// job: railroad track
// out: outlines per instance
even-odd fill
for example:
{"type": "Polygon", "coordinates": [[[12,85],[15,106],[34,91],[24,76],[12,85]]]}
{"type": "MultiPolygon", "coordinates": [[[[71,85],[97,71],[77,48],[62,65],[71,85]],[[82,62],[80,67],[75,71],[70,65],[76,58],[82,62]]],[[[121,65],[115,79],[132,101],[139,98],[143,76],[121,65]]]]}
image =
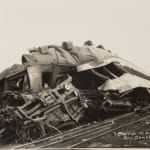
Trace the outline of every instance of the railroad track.
{"type": "Polygon", "coordinates": [[[132,111],[131,113],[125,114],[122,115],[117,117],[105,120],[105,121],[94,123],[84,125],[71,129],[68,131],[64,133],[60,133],[53,136],[52,136],[45,138],[35,141],[22,145],[15,147],[15,149],[30,148],[38,147],[42,147],[44,144],[45,146],[49,143],[54,143],[59,141],[60,143],[60,141],[73,136],[73,135],[82,134],[84,133],[85,135],[85,132],[90,131],[97,128],[102,128],[102,127],[104,128],[114,124],[114,121],[119,120],[117,119],[125,118],[132,115],[133,114],[134,114],[132,111]]]}
{"type": "Polygon", "coordinates": [[[70,130],[64,133],[60,133],[54,136],[52,136],[45,138],[29,143],[16,147],[13,149],[18,149],[37,148],[81,148],[89,146],[87,145],[93,142],[102,136],[103,136],[110,133],[122,128],[129,126],[133,124],[144,120],[148,118],[150,118],[150,113],[147,114],[137,115],[137,113],[131,112],[111,119],[105,120],[107,121],[100,122],[93,124],[84,125],[70,130]],[[124,123],[120,124],[123,120],[124,123]],[[119,122],[119,126],[118,125],[119,122]]]}
{"type": "Polygon", "coordinates": [[[66,148],[78,148],[76,147],[81,148],[82,148],[86,147],[90,144],[94,142],[102,136],[106,136],[105,135],[113,132],[122,128],[124,128],[137,123],[147,119],[150,119],[150,115],[149,115],[145,117],[143,117],[135,121],[133,121],[129,123],[125,124],[115,128],[113,128],[103,132],[103,133],[98,134],[90,138],[85,141],[81,141],[77,143],[73,144],[66,148]]]}

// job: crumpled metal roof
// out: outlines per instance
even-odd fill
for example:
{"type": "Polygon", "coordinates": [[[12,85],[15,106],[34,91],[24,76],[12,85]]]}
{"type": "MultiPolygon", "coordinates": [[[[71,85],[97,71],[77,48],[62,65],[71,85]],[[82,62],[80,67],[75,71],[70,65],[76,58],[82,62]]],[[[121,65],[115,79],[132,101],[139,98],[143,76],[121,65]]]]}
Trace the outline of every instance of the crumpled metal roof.
{"type": "Polygon", "coordinates": [[[10,67],[4,70],[4,71],[0,73],[0,80],[3,80],[1,79],[6,78],[13,75],[14,74],[24,71],[26,69],[26,65],[16,64],[15,64],[10,67]]]}
{"type": "Polygon", "coordinates": [[[76,66],[80,64],[85,64],[83,63],[90,62],[101,61],[107,58],[109,58],[113,56],[114,55],[106,50],[100,48],[96,48],[92,46],[90,46],[74,47],[70,50],[67,50],[61,47],[55,46],[50,46],[48,49],[48,53],[45,54],[37,52],[29,54],[26,54],[22,56],[22,63],[37,64],[56,64],[70,66],[76,66]]]}

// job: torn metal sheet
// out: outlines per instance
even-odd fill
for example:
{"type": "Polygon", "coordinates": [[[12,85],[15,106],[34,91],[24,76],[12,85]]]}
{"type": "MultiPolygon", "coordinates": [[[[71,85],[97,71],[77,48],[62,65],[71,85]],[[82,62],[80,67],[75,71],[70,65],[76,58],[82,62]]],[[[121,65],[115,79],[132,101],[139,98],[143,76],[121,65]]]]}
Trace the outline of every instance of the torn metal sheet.
{"type": "Polygon", "coordinates": [[[123,59],[118,56],[114,54],[113,53],[111,57],[106,57],[105,59],[101,59],[92,61],[89,61],[85,63],[80,64],[76,66],[78,72],[84,71],[95,68],[99,68],[105,66],[109,64],[114,63],[122,67],[123,68],[127,67],[137,71],[141,73],[142,73],[148,77],[150,77],[150,73],[149,73],[143,69],[128,61],[123,59]]]}
{"type": "Polygon", "coordinates": [[[126,73],[122,75],[122,76],[115,79],[110,80],[112,79],[107,80],[104,84],[99,87],[98,90],[107,91],[111,90],[118,91],[121,93],[138,87],[150,88],[150,81],[142,78],[135,75],[132,75],[128,73],[126,73]]]}

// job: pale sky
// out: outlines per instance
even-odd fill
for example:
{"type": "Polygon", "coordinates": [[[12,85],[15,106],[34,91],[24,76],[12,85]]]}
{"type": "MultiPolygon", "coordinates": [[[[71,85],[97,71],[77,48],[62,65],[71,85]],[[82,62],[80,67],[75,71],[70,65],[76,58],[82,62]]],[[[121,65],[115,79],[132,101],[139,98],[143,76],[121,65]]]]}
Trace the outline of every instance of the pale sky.
{"type": "Polygon", "coordinates": [[[55,44],[59,45],[63,41],[73,41],[74,45],[81,45],[87,40],[92,40],[96,45],[103,44],[106,49],[109,49],[116,53],[120,56],[128,60],[150,72],[150,25],[150,0],[0,0],[0,71],[11,65],[15,63],[21,63],[21,55],[28,52],[28,48],[40,46],[40,45],[55,44]]]}

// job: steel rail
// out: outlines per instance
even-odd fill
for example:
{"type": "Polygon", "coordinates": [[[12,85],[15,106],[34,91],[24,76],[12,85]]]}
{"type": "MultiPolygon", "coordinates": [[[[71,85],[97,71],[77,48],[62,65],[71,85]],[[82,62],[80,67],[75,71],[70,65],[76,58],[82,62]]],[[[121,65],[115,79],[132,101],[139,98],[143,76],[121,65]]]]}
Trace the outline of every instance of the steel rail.
{"type": "Polygon", "coordinates": [[[92,143],[97,140],[99,139],[97,138],[101,138],[100,137],[113,132],[119,129],[127,127],[136,123],[138,123],[149,118],[150,118],[150,115],[149,115],[145,117],[143,117],[135,121],[130,122],[115,128],[113,128],[107,131],[100,134],[98,134],[90,138],[85,141],[82,141],[78,143],[76,143],[67,147],[68,148],[81,148],[85,147],[91,143],[92,143]]]}
{"type": "Polygon", "coordinates": [[[92,137],[90,136],[95,136],[93,135],[98,134],[107,130],[110,129],[112,124],[110,122],[110,124],[94,128],[90,130],[83,132],[81,132],[78,134],[75,133],[74,135],[68,136],[64,138],[62,138],[54,142],[50,143],[49,143],[45,145],[40,146],[39,148],[47,148],[51,147],[55,148],[59,147],[63,148],[67,147],[73,143],[76,142],[74,143],[81,141],[81,140],[87,138],[85,139],[92,137]]]}
{"type": "Polygon", "coordinates": [[[46,138],[40,139],[36,141],[35,141],[25,144],[15,147],[14,149],[30,148],[38,147],[39,145],[39,147],[45,144],[55,142],[61,139],[72,135],[73,136],[74,134],[78,134],[84,132],[88,130],[90,130],[94,128],[96,128],[100,126],[102,126],[108,123],[109,123],[113,124],[114,122],[115,121],[119,119],[125,118],[134,114],[134,112],[130,112],[130,113],[125,114],[109,119],[106,120],[102,122],[100,122],[93,124],[88,124],[77,127],[69,130],[69,131],[59,134],[53,135],[55,136],[50,136],[46,138]]]}

